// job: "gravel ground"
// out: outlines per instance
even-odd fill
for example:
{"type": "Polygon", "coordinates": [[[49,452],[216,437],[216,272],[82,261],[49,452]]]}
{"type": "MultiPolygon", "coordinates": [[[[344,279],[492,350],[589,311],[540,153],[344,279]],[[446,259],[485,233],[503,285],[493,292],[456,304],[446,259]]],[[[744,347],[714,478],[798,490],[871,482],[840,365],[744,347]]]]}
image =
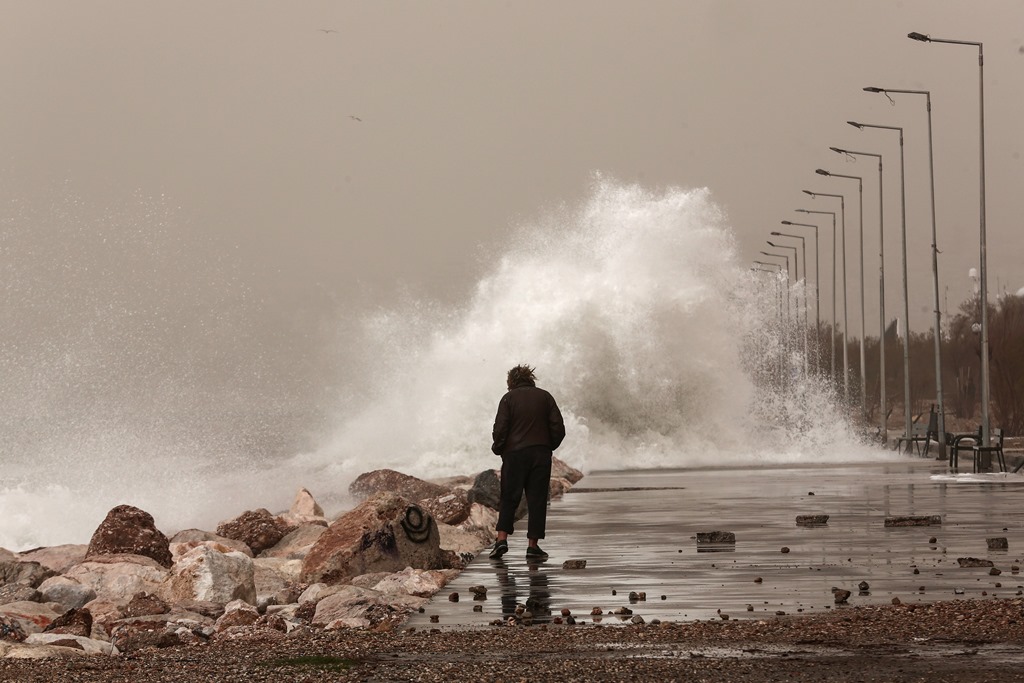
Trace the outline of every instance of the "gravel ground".
{"type": "Polygon", "coordinates": [[[163,650],[153,649],[111,658],[93,656],[64,659],[0,661],[0,681],[59,683],[63,681],[183,682],[373,681],[666,680],[705,681],[958,681],[1024,681],[1024,601],[991,599],[877,607],[851,607],[825,615],[638,625],[497,627],[468,630],[397,630],[389,633],[354,630],[270,636],[265,634],[163,650]]]}

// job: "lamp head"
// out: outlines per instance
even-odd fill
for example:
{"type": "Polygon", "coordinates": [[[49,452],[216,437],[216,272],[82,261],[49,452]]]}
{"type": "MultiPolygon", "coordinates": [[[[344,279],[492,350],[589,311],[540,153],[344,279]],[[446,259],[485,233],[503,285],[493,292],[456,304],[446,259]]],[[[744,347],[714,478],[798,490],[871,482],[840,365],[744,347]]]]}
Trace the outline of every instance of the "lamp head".
{"type": "Polygon", "coordinates": [[[931,40],[929,36],[918,32],[911,32],[906,36],[911,39],[922,42],[930,42],[931,40]]]}
{"type": "Polygon", "coordinates": [[[816,193],[813,192],[808,190],[802,190],[803,193],[807,194],[813,198],[817,196],[816,193]]]}
{"type": "Polygon", "coordinates": [[[825,170],[821,169],[817,169],[816,168],[815,173],[824,176],[830,176],[833,175],[829,172],[825,170]]]}
{"type": "Polygon", "coordinates": [[[848,124],[857,128],[863,130],[864,126],[864,125],[854,121],[847,121],[848,124]]]}
{"type": "Polygon", "coordinates": [[[877,93],[881,93],[886,91],[885,90],[877,87],[866,87],[862,89],[867,92],[877,93]]]}
{"type": "Polygon", "coordinates": [[[829,149],[837,153],[843,154],[847,154],[849,153],[847,150],[832,146],[830,146],[829,149]]]}
{"type": "Polygon", "coordinates": [[[779,245],[774,244],[772,241],[769,240],[765,242],[770,246],[777,248],[779,248],[779,245]]]}
{"type": "MultiPolygon", "coordinates": [[[[773,231],[769,233],[774,236],[781,236],[781,233],[776,231],[773,231]]],[[[784,224],[787,222],[783,221],[784,224]]]]}

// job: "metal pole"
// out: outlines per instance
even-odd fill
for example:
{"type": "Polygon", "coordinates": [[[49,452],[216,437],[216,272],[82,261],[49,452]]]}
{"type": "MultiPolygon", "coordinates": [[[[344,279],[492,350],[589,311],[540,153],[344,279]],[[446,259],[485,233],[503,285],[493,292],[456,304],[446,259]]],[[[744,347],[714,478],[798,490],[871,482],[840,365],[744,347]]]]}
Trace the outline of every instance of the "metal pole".
{"type": "Polygon", "coordinates": [[[901,209],[902,272],[903,283],[904,325],[904,343],[903,348],[904,374],[905,434],[908,439],[912,436],[911,399],[910,384],[909,349],[910,341],[909,316],[909,297],[907,259],[906,224],[905,182],[904,145],[903,129],[898,127],[900,150],[901,209]]]}
{"type": "MultiPolygon", "coordinates": [[[[844,401],[849,404],[849,375],[848,338],[848,327],[847,266],[845,246],[845,196],[841,194],[834,194],[815,192],[804,190],[805,193],[814,197],[821,196],[839,198],[841,202],[840,216],[841,220],[841,233],[843,276],[843,328],[842,341],[843,347],[844,401]]],[[[835,342],[833,337],[833,347],[835,342]]]]}
{"type": "Polygon", "coordinates": [[[982,367],[981,378],[982,410],[982,445],[987,448],[990,443],[990,422],[989,413],[990,395],[989,338],[987,300],[986,196],[985,191],[985,156],[983,52],[982,44],[978,42],[980,134],[980,263],[981,297],[982,308],[981,313],[981,363],[982,367]]]}
{"type": "Polygon", "coordinates": [[[984,102],[984,69],[983,46],[982,42],[941,39],[936,39],[920,33],[914,32],[908,34],[908,38],[919,41],[977,46],[978,50],[979,78],[979,159],[980,163],[979,184],[979,223],[981,322],[981,366],[982,446],[987,447],[990,443],[990,419],[989,415],[990,389],[989,375],[990,371],[987,300],[987,270],[985,164],[984,102]]]}
{"type": "Polygon", "coordinates": [[[939,459],[946,460],[945,444],[944,397],[942,378],[941,333],[941,318],[939,294],[938,260],[936,216],[935,205],[935,184],[933,154],[932,123],[932,111],[930,93],[926,92],[926,102],[928,126],[929,165],[930,175],[930,194],[932,233],[932,265],[935,326],[934,333],[935,359],[935,379],[938,415],[937,426],[938,431],[937,440],[939,459]]]}

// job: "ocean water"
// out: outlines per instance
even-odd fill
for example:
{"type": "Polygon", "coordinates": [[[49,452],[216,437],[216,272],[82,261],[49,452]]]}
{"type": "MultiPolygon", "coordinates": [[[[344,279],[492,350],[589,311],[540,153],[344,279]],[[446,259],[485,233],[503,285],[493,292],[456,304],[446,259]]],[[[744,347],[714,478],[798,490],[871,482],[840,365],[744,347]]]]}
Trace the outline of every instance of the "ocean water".
{"type": "MultiPolygon", "coordinates": [[[[85,543],[110,507],[127,502],[150,512],[165,533],[191,527],[213,529],[217,522],[256,507],[285,510],[300,487],[308,488],[331,514],[348,507],[347,484],[361,472],[388,466],[423,478],[473,473],[499,464],[489,450],[491,426],[507,368],[522,362],[535,366],[539,385],[555,394],[567,422],[567,437],[557,456],[584,470],[669,468],[748,464],[811,463],[892,457],[861,442],[830,387],[801,377],[803,345],[780,313],[778,282],[742,263],[728,219],[707,189],[649,189],[596,177],[590,195],[577,205],[554,209],[536,222],[517,227],[460,305],[410,298],[345,323],[344,341],[334,350],[344,370],[336,405],[319,406],[328,427],[299,452],[278,451],[266,442],[286,427],[287,410],[267,411],[262,403],[246,411],[246,384],[204,402],[232,406],[231,419],[147,413],[148,419],[112,418],[109,410],[81,410],[73,421],[49,421],[50,397],[34,370],[6,362],[4,372],[22,372],[6,395],[23,407],[5,425],[0,482],[0,546],[15,550],[62,543],[85,543]],[[256,433],[266,438],[257,444],[242,436],[256,433]]],[[[74,363],[75,396],[88,398],[90,382],[104,383],[106,397],[118,395],[118,376],[64,357],[61,362],[74,363]]],[[[104,353],[131,359],[135,337],[104,353]]],[[[220,351],[211,337],[210,366],[216,370],[220,351]]],[[[125,377],[125,403],[135,400],[125,377]]]]}

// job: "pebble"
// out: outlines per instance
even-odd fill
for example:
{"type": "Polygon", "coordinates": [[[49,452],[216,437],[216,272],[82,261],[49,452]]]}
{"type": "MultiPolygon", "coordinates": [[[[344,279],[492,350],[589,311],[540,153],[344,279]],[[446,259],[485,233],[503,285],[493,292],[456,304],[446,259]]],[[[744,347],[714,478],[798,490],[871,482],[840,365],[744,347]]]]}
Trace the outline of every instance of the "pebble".
{"type": "Polygon", "coordinates": [[[452,602],[458,602],[459,600],[459,593],[457,592],[453,592],[448,596],[448,600],[452,602]]]}
{"type": "Polygon", "coordinates": [[[786,554],[790,552],[790,548],[785,546],[783,546],[780,551],[781,553],[786,554]]]}
{"type": "Polygon", "coordinates": [[[473,606],[473,611],[476,612],[482,612],[483,608],[483,606],[478,604],[473,606]]]}

